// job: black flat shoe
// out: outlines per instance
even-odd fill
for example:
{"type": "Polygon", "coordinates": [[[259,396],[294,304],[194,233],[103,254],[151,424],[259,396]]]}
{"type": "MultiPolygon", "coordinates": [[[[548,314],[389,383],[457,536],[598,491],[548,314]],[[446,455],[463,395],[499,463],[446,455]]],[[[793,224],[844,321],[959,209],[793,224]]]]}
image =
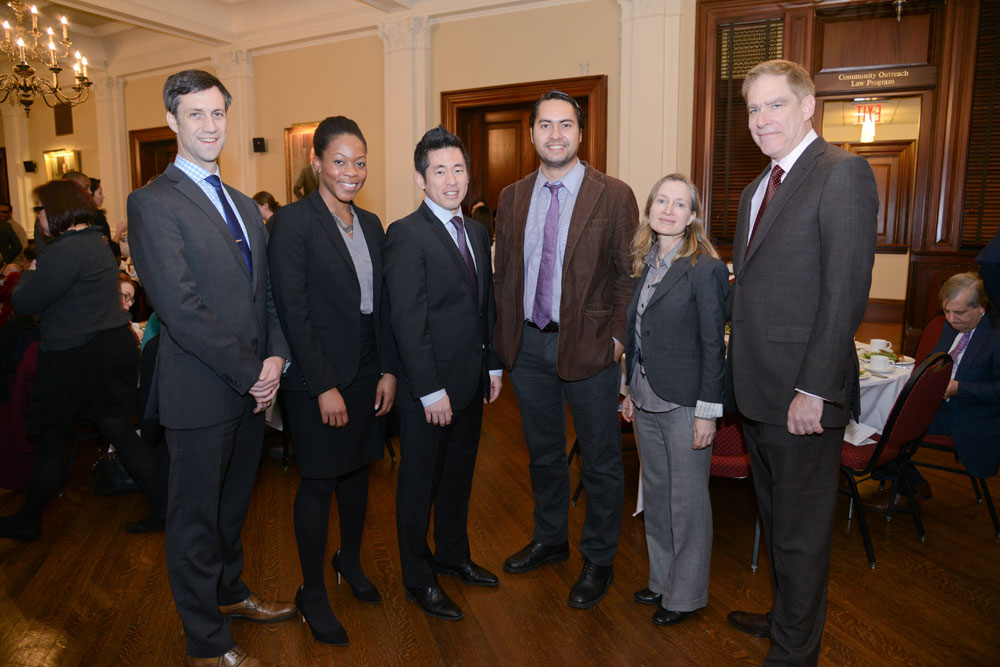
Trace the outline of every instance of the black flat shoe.
{"type": "Polygon", "coordinates": [[[588,608],[596,604],[604,598],[613,579],[613,566],[600,566],[585,559],[583,568],[570,593],[568,603],[571,607],[581,609],[588,608]]]}
{"type": "Polygon", "coordinates": [[[22,541],[33,541],[39,537],[41,528],[40,523],[36,524],[32,524],[26,521],[22,520],[20,515],[14,515],[0,519],[0,538],[16,539],[22,541]]]}
{"type": "Polygon", "coordinates": [[[405,587],[405,597],[409,600],[416,602],[425,614],[437,618],[454,621],[460,620],[464,615],[460,608],[455,604],[438,585],[426,588],[405,587]]]}
{"type": "Polygon", "coordinates": [[[503,568],[506,572],[515,574],[531,571],[545,564],[568,560],[570,554],[568,542],[555,545],[546,545],[532,540],[528,545],[511,556],[504,561],[503,568]]]}
{"type": "Polygon", "coordinates": [[[689,616],[690,612],[686,612],[674,611],[658,607],[652,618],[653,623],[662,626],[674,625],[683,621],[689,616]]]}
{"type": "Polygon", "coordinates": [[[494,587],[499,585],[498,577],[470,560],[460,565],[446,565],[439,563],[434,564],[437,572],[455,576],[472,585],[494,587]]]}
{"type": "Polygon", "coordinates": [[[152,518],[148,517],[139,520],[128,522],[125,526],[125,531],[130,534],[143,534],[153,532],[163,532],[165,529],[165,520],[152,518]]]}
{"type": "MultiPolygon", "coordinates": [[[[382,598],[376,587],[369,582],[369,587],[363,590],[356,588],[345,575],[344,577],[350,587],[355,598],[363,602],[374,604],[378,604],[382,603],[382,598]]],[[[340,561],[341,550],[339,548],[332,558],[331,564],[337,575],[337,583],[340,584],[342,576],[340,561]]]]}
{"type": "Polygon", "coordinates": [[[634,593],[634,599],[641,604],[650,605],[655,605],[659,606],[662,599],[662,594],[653,592],[647,587],[634,593]]]}
{"type": "Polygon", "coordinates": [[[323,631],[317,630],[309,620],[303,607],[302,600],[302,595],[303,587],[300,587],[295,596],[295,603],[303,623],[307,623],[314,638],[317,642],[328,645],[341,646],[345,646],[349,644],[349,640],[346,631],[343,626],[338,623],[337,627],[333,630],[323,631]]]}

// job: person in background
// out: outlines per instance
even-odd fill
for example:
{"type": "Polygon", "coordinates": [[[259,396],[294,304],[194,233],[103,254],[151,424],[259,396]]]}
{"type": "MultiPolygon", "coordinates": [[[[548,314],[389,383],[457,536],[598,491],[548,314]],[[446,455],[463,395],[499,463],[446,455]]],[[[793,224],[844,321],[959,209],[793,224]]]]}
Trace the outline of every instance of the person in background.
{"type": "Polygon", "coordinates": [[[318,178],[313,163],[315,156],[314,152],[311,148],[308,162],[304,165],[299,174],[293,187],[293,193],[297,200],[305,198],[318,187],[318,178]]]}
{"type": "Polygon", "coordinates": [[[470,209],[469,217],[483,224],[486,228],[489,234],[492,243],[494,236],[494,217],[492,212],[484,199],[478,199],[472,205],[470,209]]]}
{"type": "Polygon", "coordinates": [[[0,518],[0,537],[30,540],[39,537],[43,511],[58,485],[64,470],[65,447],[77,423],[84,418],[95,421],[104,439],[114,445],[126,470],[150,500],[157,498],[157,482],[151,469],[143,464],[140,454],[145,446],[130,424],[135,405],[139,365],[139,348],[120,298],[117,267],[93,221],[95,207],[89,192],[71,180],[57,180],[34,189],[40,204],[37,210],[42,231],[53,239],[50,248],[36,264],[37,268],[24,273],[13,291],[13,306],[18,314],[40,314],[41,334],[38,372],[28,416],[28,432],[35,440],[37,453],[22,509],[16,515],[0,518]]]}
{"type": "Polygon", "coordinates": [[[357,600],[380,604],[382,595],[366,576],[361,564],[361,548],[368,494],[369,465],[384,456],[385,417],[395,400],[397,363],[382,275],[383,227],[378,217],[352,203],[367,179],[367,144],[356,122],[338,115],[321,121],[313,136],[315,159],[320,184],[308,197],[281,208],[272,219],[268,255],[277,312],[291,350],[291,364],[281,385],[295,448],[300,480],[294,503],[294,525],[303,580],[295,601],[317,642],[336,645],[348,644],[348,635],[332,611],[324,581],[324,559],[330,516],[331,497],[336,493],[340,539],[332,562],[339,581],[342,574],[357,600]]]}
{"type": "Polygon", "coordinates": [[[658,606],[651,620],[664,626],[682,622],[691,612],[707,605],[712,541],[712,515],[708,484],[716,419],[723,414],[725,349],[724,338],[728,270],[704,232],[701,203],[692,181],[678,173],[661,178],[650,191],[643,217],[632,244],[633,274],[638,280],[628,311],[626,350],[626,394],[621,411],[626,420],[635,422],[642,463],[644,521],[649,559],[649,586],[634,595],[637,602],[658,606]]]}
{"type": "Polygon", "coordinates": [[[269,224],[273,215],[277,212],[280,206],[272,194],[266,191],[259,191],[253,195],[252,199],[257,203],[264,221],[266,228],[270,229],[269,224]]]}
{"type": "Polygon", "coordinates": [[[12,220],[12,209],[9,203],[0,203],[0,256],[5,264],[11,264],[19,257],[26,245],[26,236],[24,231],[16,221],[12,220]]]}
{"type": "Polygon", "coordinates": [[[104,236],[116,259],[121,258],[120,249],[110,227],[104,211],[100,207],[104,200],[104,194],[99,179],[92,179],[81,172],[71,170],[64,173],[63,178],[76,182],[87,191],[95,205],[95,215],[93,224],[99,228],[104,236]]]}

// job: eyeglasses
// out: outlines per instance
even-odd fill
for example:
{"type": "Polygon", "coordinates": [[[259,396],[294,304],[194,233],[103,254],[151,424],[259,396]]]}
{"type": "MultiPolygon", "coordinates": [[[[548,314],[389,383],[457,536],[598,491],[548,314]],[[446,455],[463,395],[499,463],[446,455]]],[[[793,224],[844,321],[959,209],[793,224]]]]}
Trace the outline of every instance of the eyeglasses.
{"type": "Polygon", "coordinates": [[[44,206],[34,206],[33,209],[34,213],[36,213],[36,214],[44,210],[44,206]]]}
{"type": "Polygon", "coordinates": [[[121,297],[124,303],[132,304],[135,300],[134,296],[125,292],[121,292],[121,297]]]}

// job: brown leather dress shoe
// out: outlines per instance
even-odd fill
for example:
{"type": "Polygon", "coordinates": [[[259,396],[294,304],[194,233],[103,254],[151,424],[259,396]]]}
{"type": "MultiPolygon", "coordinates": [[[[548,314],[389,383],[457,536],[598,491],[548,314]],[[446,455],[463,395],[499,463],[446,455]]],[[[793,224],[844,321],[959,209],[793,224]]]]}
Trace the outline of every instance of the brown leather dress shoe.
{"type": "Polygon", "coordinates": [[[762,614],[740,611],[732,611],[727,616],[728,623],[740,631],[755,637],[761,638],[765,638],[770,636],[771,623],[770,614],[762,614]]]}
{"type": "Polygon", "coordinates": [[[229,605],[219,605],[219,611],[228,618],[241,618],[260,623],[269,623],[283,621],[291,618],[296,614],[297,610],[294,604],[290,602],[272,601],[263,601],[256,595],[251,593],[244,601],[229,605]]]}
{"type": "Polygon", "coordinates": [[[260,667],[264,664],[247,654],[242,648],[236,646],[221,657],[199,658],[195,658],[188,656],[186,659],[186,666],[191,667],[260,667]]]}

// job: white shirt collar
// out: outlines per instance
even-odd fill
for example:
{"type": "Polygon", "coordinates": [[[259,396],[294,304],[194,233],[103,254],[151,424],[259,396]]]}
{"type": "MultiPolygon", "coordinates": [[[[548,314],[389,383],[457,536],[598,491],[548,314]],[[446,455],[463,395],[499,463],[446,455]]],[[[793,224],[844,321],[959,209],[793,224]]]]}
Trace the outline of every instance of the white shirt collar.
{"type": "Polygon", "coordinates": [[[810,129],[809,131],[799,144],[787,155],[779,161],[772,160],[771,164],[772,168],[776,164],[780,166],[785,174],[788,174],[797,160],[805,150],[818,136],[814,129],[810,129]]]}

